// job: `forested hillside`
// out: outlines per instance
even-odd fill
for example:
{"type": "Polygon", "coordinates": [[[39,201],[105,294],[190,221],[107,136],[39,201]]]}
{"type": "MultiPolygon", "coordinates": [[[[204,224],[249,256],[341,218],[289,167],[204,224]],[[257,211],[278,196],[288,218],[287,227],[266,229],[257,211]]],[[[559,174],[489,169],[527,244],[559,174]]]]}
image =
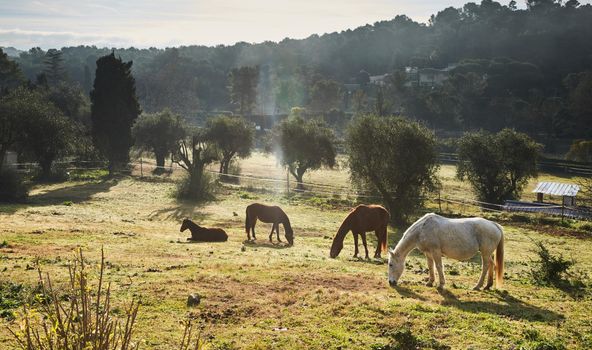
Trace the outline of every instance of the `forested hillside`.
{"type": "MultiPolygon", "coordinates": [[[[309,114],[322,115],[331,123],[348,117],[353,113],[401,114],[427,122],[430,127],[447,130],[498,129],[507,126],[545,137],[583,138],[592,136],[592,129],[588,124],[592,110],[592,5],[581,5],[576,1],[528,0],[526,9],[517,9],[515,0],[506,5],[488,0],[479,3],[468,3],[462,8],[447,8],[432,16],[428,24],[418,23],[403,15],[384,21],[342,32],[311,36],[303,40],[285,39],[278,43],[270,42],[251,44],[242,42],[231,46],[192,46],[162,49],[70,47],[60,49],[67,78],[78,83],[86,93],[91,90],[98,58],[113,51],[125,61],[133,60],[132,71],[137,83],[137,92],[143,112],[155,112],[168,108],[187,117],[195,118],[220,111],[239,111],[228,90],[231,69],[246,66],[258,66],[257,102],[251,112],[255,114],[289,113],[292,107],[305,107],[309,114]],[[447,67],[445,81],[425,87],[411,85],[404,67],[441,69],[447,67]],[[376,84],[370,77],[389,73],[376,84]]],[[[34,81],[44,71],[47,52],[34,48],[15,58],[27,79],[34,81]]]]}

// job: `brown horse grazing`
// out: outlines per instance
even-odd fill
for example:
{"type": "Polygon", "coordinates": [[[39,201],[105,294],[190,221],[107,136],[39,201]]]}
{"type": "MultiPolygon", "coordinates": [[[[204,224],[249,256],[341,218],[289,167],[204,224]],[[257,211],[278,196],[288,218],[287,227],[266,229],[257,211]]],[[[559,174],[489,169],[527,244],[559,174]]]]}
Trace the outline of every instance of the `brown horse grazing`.
{"type": "Polygon", "coordinates": [[[269,236],[269,241],[272,242],[272,237],[275,230],[278,242],[281,242],[279,234],[279,223],[283,224],[285,232],[285,236],[290,246],[293,245],[293,230],[290,224],[289,218],[281,208],[277,206],[269,206],[258,203],[254,203],[246,207],[245,228],[248,240],[251,240],[250,232],[252,231],[253,236],[253,240],[256,240],[255,231],[255,226],[258,219],[265,223],[272,223],[272,229],[269,236]]]}
{"type": "Polygon", "coordinates": [[[180,231],[181,233],[187,229],[191,230],[191,238],[186,239],[192,241],[211,242],[222,242],[227,241],[228,237],[227,233],[223,229],[217,228],[208,228],[202,227],[196,224],[188,219],[184,219],[181,226],[180,231]]]}
{"type": "Polygon", "coordinates": [[[375,231],[378,241],[378,245],[374,257],[381,258],[381,251],[386,253],[388,233],[387,230],[387,225],[390,219],[390,214],[384,207],[377,205],[359,205],[350,212],[341,225],[333,241],[330,252],[330,257],[334,258],[338,256],[343,247],[343,242],[346,235],[351,230],[354,236],[355,250],[354,257],[358,257],[358,235],[361,235],[363,244],[365,249],[365,258],[369,259],[366,238],[366,232],[375,231]]]}

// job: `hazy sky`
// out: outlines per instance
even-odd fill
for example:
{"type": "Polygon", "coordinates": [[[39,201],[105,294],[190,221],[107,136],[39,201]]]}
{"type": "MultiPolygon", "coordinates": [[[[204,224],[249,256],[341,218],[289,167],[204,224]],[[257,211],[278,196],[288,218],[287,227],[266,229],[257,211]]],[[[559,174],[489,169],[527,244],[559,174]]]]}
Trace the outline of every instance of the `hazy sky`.
{"type": "Polygon", "coordinates": [[[192,0],[163,1],[159,0],[107,0],[99,1],[77,0],[0,0],[0,46],[12,46],[22,49],[39,46],[45,49],[53,47],[71,46],[80,44],[113,47],[160,47],[199,44],[209,45],[232,44],[238,41],[259,42],[267,40],[278,41],[286,37],[303,38],[315,33],[319,34],[353,28],[380,20],[390,19],[399,14],[405,14],[417,21],[426,22],[432,14],[448,6],[459,7],[470,0],[439,1],[433,0],[281,0],[216,0],[212,1],[192,0]]]}

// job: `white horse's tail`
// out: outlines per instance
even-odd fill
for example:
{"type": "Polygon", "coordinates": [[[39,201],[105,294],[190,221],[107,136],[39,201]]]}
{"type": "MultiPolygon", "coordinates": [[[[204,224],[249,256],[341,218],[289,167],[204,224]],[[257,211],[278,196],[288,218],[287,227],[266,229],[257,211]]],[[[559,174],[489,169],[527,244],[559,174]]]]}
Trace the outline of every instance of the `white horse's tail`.
{"type": "Polygon", "coordinates": [[[504,233],[502,228],[500,225],[496,224],[500,230],[501,234],[501,238],[497,246],[495,254],[496,264],[495,262],[496,280],[496,286],[499,290],[503,285],[504,267],[504,233]]]}

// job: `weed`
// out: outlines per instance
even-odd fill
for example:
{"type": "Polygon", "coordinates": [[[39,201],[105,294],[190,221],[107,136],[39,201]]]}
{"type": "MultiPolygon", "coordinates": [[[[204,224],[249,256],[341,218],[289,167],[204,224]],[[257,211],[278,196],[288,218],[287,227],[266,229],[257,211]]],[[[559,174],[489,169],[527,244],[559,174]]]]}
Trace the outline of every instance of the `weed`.
{"type": "Polygon", "coordinates": [[[105,265],[104,255],[102,255],[99,281],[95,291],[89,284],[85,261],[81,250],[69,268],[69,289],[63,293],[53,288],[50,276],[44,279],[38,267],[39,283],[42,292],[40,297],[36,298],[39,309],[33,309],[29,306],[23,304],[24,316],[20,331],[9,330],[16,340],[21,349],[29,350],[62,348],[63,344],[68,349],[121,350],[135,349],[138,347],[131,340],[139,304],[133,300],[126,311],[127,318],[124,324],[111,316],[111,288],[109,283],[105,291],[103,283],[103,276],[105,265]]]}

